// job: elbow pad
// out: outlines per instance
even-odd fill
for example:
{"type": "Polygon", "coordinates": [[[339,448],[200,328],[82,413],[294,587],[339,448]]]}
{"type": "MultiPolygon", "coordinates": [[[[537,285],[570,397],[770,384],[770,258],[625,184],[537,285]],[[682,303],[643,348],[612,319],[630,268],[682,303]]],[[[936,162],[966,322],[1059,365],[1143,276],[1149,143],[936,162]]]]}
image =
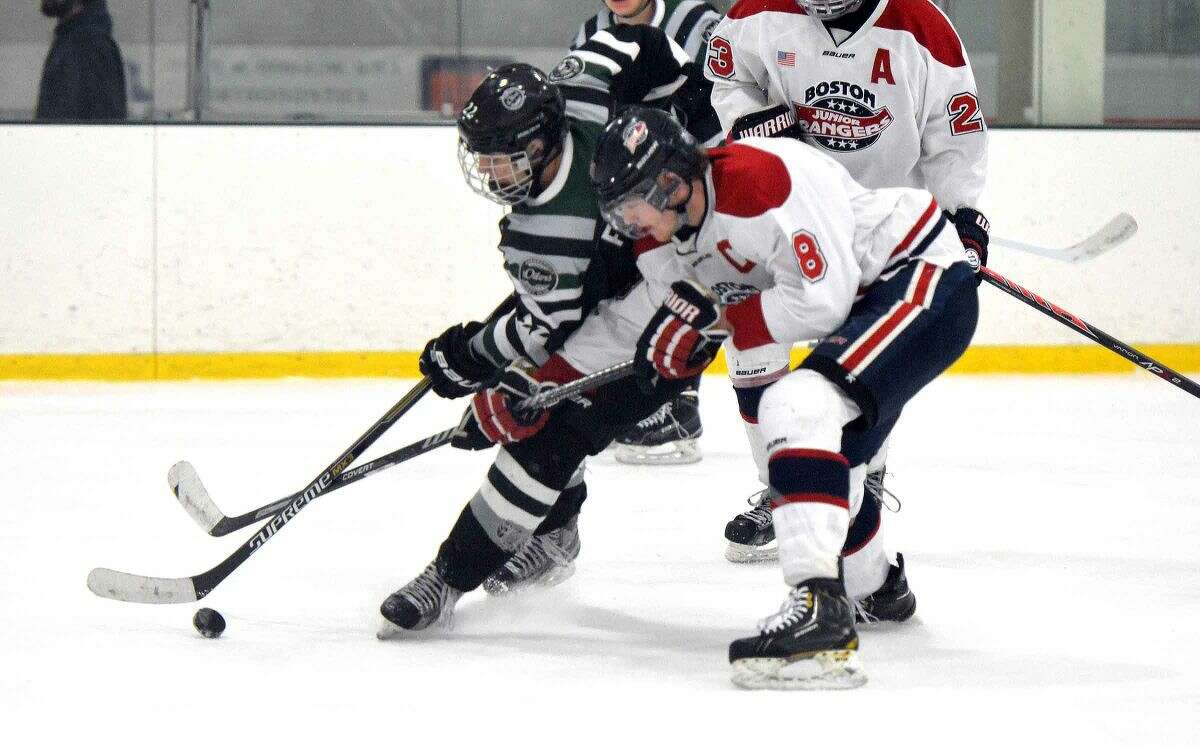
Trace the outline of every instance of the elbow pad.
{"type": "Polygon", "coordinates": [[[750,137],[788,137],[804,140],[805,136],[803,128],[799,123],[792,107],[787,104],[778,104],[765,109],[743,115],[734,122],[727,138],[727,143],[750,137]]]}

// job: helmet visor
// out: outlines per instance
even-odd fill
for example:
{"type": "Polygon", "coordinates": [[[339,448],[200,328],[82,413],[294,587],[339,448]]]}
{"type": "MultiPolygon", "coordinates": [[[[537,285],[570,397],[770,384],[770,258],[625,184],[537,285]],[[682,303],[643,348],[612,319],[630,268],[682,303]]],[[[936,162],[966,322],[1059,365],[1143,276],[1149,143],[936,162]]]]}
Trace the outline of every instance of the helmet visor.
{"type": "Polygon", "coordinates": [[[600,209],[602,217],[618,232],[631,239],[639,239],[649,234],[651,226],[661,212],[666,209],[671,196],[685,182],[677,175],[667,173],[658,178],[647,179],[619,197],[601,204],[600,209]]]}

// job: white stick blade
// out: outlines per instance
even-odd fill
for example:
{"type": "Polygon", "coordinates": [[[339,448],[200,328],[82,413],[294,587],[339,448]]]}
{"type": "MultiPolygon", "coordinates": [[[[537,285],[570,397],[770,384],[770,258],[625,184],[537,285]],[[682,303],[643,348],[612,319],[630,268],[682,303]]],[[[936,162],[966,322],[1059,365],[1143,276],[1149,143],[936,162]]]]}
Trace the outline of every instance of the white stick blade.
{"type": "Polygon", "coordinates": [[[119,601],[155,604],[173,604],[194,602],[198,599],[191,578],[176,579],[158,578],[135,575],[104,568],[95,568],[89,574],[87,582],[89,589],[98,596],[119,601]]]}
{"type": "Polygon", "coordinates": [[[224,515],[212,500],[199,478],[194,468],[189,462],[181,461],[172,466],[168,473],[168,484],[180,503],[197,524],[209,532],[220,522],[224,515]]]}
{"type": "Polygon", "coordinates": [[[1094,258],[1130,239],[1135,235],[1139,227],[1135,219],[1127,213],[1121,213],[1115,217],[1095,234],[1084,241],[1069,249],[1068,261],[1077,262],[1094,258]]]}

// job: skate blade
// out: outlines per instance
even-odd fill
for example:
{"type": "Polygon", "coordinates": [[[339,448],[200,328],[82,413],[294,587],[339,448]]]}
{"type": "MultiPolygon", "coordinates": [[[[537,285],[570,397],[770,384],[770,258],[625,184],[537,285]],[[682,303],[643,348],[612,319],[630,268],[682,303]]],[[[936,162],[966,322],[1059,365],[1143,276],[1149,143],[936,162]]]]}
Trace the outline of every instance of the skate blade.
{"type": "Polygon", "coordinates": [[[774,562],[778,560],[778,545],[777,540],[773,540],[762,546],[747,545],[731,542],[726,546],[725,557],[729,562],[740,563],[774,562]]]}
{"type": "Polygon", "coordinates": [[[559,585],[575,574],[575,565],[573,561],[564,565],[560,565],[533,580],[517,582],[509,582],[487,579],[483,585],[484,590],[491,596],[497,597],[528,592],[540,588],[547,588],[559,585]]]}
{"type": "Polygon", "coordinates": [[[701,461],[702,455],[695,440],[683,440],[651,447],[622,444],[616,444],[613,450],[613,455],[617,462],[629,465],[642,466],[691,464],[701,461]]]}
{"type": "Polygon", "coordinates": [[[857,652],[849,650],[822,651],[813,656],[791,662],[784,658],[746,658],[732,663],[732,683],[744,689],[798,690],[841,690],[858,688],[866,684],[867,676],[858,661],[857,652]]]}
{"type": "Polygon", "coordinates": [[[399,638],[412,637],[422,637],[451,632],[454,628],[454,616],[452,609],[444,611],[439,618],[423,628],[409,629],[399,626],[384,618],[380,627],[376,632],[376,639],[382,641],[399,638]]]}
{"type": "Polygon", "coordinates": [[[411,632],[394,624],[389,621],[385,620],[377,631],[376,636],[377,640],[384,641],[399,637],[407,634],[411,632]]]}

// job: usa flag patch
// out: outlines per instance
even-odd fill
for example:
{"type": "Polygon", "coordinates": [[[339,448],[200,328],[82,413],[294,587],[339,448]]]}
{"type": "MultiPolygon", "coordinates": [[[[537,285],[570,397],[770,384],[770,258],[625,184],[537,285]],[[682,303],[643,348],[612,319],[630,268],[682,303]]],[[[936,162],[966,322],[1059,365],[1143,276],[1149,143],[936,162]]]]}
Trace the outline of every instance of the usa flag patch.
{"type": "Polygon", "coordinates": [[[777,64],[781,66],[795,67],[796,63],[796,55],[794,51],[777,51],[777,64]]]}

